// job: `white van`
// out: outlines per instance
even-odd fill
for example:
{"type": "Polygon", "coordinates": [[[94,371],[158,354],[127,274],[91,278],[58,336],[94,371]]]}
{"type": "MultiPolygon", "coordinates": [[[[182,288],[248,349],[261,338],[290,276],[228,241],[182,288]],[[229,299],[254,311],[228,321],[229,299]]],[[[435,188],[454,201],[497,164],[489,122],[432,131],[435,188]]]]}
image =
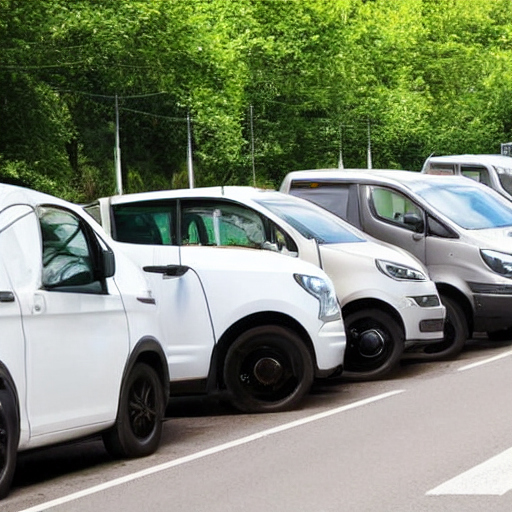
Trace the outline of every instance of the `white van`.
{"type": "Polygon", "coordinates": [[[59,199],[30,190],[8,185],[0,185],[0,322],[2,330],[0,348],[0,499],[8,493],[16,464],[17,452],[102,433],[106,449],[113,455],[132,457],[152,454],[159,445],[169,390],[168,366],[157,325],[157,308],[142,272],[123,253],[113,253],[100,227],[79,208],[59,199]]]}
{"type": "Polygon", "coordinates": [[[472,179],[490,187],[495,190],[507,199],[512,201],[512,157],[503,155],[481,154],[467,154],[463,155],[432,156],[427,159],[424,164],[421,172],[428,174],[451,175],[461,175],[472,179]]]}
{"type": "Polygon", "coordinates": [[[438,356],[451,357],[460,352],[466,339],[474,332],[487,332],[493,339],[512,335],[512,205],[492,189],[461,176],[437,176],[407,171],[381,170],[342,170],[328,169],[290,172],[283,180],[281,191],[305,198],[336,214],[372,236],[406,249],[426,264],[431,278],[435,282],[447,311],[447,323],[445,329],[445,350],[439,352],[438,356]]]}
{"type": "Polygon", "coordinates": [[[222,391],[239,410],[250,412],[265,412],[289,409],[296,405],[309,390],[314,378],[324,378],[339,374],[342,369],[346,342],[344,326],[332,281],[321,269],[309,263],[268,251],[256,251],[236,243],[244,230],[233,227],[228,232],[217,217],[212,229],[216,238],[225,237],[231,240],[226,248],[199,242],[204,236],[194,212],[182,217],[179,213],[181,206],[201,192],[194,189],[171,192],[157,201],[158,196],[151,192],[102,198],[85,209],[103,225],[114,240],[114,244],[147,272],[159,309],[171,376],[171,396],[222,391]]]}

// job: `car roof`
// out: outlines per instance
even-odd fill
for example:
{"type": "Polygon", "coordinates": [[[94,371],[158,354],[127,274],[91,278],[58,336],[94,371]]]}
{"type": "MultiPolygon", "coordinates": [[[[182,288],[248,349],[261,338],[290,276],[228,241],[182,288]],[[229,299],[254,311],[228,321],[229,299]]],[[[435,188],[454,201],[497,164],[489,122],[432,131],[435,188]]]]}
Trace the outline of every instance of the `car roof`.
{"type": "Polygon", "coordinates": [[[0,211],[9,206],[19,204],[34,206],[41,204],[48,203],[74,208],[74,205],[56,197],[30,189],[14,185],[0,183],[0,211]]]}
{"type": "Polygon", "coordinates": [[[172,199],[193,199],[197,198],[206,199],[217,199],[221,198],[235,200],[256,200],[262,197],[284,196],[281,193],[270,189],[263,189],[247,186],[217,186],[215,187],[201,187],[189,189],[178,189],[153,191],[122,195],[118,195],[100,199],[100,201],[109,200],[111,204],[124,204],[133,202],[172,199]]]}
{"type": "Polygon", "coordinates": [[[428,160],[435,163],[438,162],[444,162],[468,164],[475,163],[488,163],[488,164],[500,167],[512,167],[512,157],[498,154],[462,154],[460,155],[449,155],[431,156],[428,160]]]}
{"type": "MultiPolygon", "coordinates": [[[[379,169],[321,169],[317,170],[312,170],[294,171],[288,174],[285,178],[285,182],[302,180],[307,181],[315,180],[320,181],[331,181],[366,184],[383,184],[411,189],[413,191],[423,187],[426,183],[449,184],[453,186],[457,179],[461,183],[459,184],[468,186],[468,178],[461,176],[445,176],[425,174],[418,172],[403,170],[379,169]]],[[[478,186],[477,182],[472,182],[478,186]]]]}

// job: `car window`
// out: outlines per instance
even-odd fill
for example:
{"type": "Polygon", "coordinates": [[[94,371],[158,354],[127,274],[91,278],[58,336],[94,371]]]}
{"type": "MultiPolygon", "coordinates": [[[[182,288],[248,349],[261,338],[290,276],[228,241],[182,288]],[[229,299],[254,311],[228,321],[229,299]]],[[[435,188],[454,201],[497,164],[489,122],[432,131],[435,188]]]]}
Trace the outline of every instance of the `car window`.
{"type": "Polygon", "coordinates": [[[209,201],[199,203],[185,200],[182,204],[181,213],[181,244],[187,245],[232,246],[238,246],[252,248],[264,248],[264,244],[268,241],[263,220],[255,211],[237,204],[219,201],[209,201]]]}
{"type": "Polygon", "coordinates": [[[429,174],[444,175],[452,175],[456,174],[455,164],[445,163],[439,163],[430,161],[427,166],[425,172],[429,174]]]}
{"type": "Polygon", "coordinates": [[[332,183],[319,181],[302,180],[298,181],[291,181],[289,194],[306,199],[333,213],[343,219],[347,219],[347,212],[349,197],[349,185],[338,183],[332,183]]]}
{"type": "Polygon", "coordinates": [[[93,203],[95,204],[88,205],[83,207],[84,211],[90,215],[98,224],[102,225],[101,213],[100,212],[100,207],[98,203],[93,203]]]}
{"type": "Polygon", "coordinates": [[[49,289],[60,287],[75,287],[91,285],[96,281],[94,269],[94,259],[90,249],[84,229],[78,217],[68,211],[52,207],[40,207],[39,212],[39,219],[41,227],[42,241],[42,286],[49,289]]]}
{"type": "Polygon", "coordinates": [[[112,209],[113,213],[113,220],[112,235],[114,239],[120,242],[149,245],[176,245],[176,239],[174,226],[175,208],[175,203],[171,202],[149,201],[144,202],[114,205],[112,209]]]}
{"type": "Polygon", "coordinates": [[[486,168],[481,166],[473,166],[461,165],[461,174],[476,181],[486,185],[490,187],[490,181],[489,174],[486,168]]]}
{"type": "Polygon", "coordinates": [[[299,201],[286,195],[278,198],[257,199],[256,202],[260,204],[294,228],[305,237],[309,239],[314,239],[323,244],[364,242],[365,238],[361,235],[353,228],[337,217],[329,214],[314,204],[303,201],[299,201]]]}
{"type": "Polygon", "coordinates": [[[370,188],[370,207],[373,213],[377,218],[415,232],[422,232],[424,226],[422,210],[418,207],[407,197],[395,191],[385,188],[375,186],[370,188]]]}

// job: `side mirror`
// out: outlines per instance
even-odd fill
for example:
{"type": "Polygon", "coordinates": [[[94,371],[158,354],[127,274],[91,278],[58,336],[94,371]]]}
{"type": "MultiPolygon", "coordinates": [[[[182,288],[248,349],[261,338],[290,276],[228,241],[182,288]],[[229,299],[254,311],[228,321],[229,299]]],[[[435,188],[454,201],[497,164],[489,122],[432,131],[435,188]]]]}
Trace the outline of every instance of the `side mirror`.
{"type": "Polygon", "coordinates": [[[424,231],[424,224],[423,220],[418,214],[412,213],[405,213],[403,217],[403,220],[404,224],[408,225],[412,227],[413,227],[414,231],[419,233],[424,231]]]}
{"type": "Polygon", "coordinates": [[[115,257],[113,251],[109,249],[103,249],[101,252],[101,267],[102,277],[106,278],[114,276],[116,267],[115,262],[115,257]]]}
{"type": "Polygon", "coordinates": [[[151,273],[158,273],[162,274],[167,277],[180,277],[186,273],[190,268],[190,267],[182,265],[168,265],[166,266],[147,266],[143,267],[143,271],[151,273]]]}

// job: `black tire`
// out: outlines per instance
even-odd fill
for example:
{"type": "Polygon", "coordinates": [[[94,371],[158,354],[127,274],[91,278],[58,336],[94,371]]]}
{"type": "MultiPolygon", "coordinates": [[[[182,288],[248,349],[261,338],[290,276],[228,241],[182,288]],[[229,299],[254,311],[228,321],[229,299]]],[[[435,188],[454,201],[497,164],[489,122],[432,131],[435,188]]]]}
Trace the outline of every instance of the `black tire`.
{"type": "Polygon", "coordinates": [[[241,411],[250,413],[273,412],[288,410],[296,406],[310,389],[314,378],[314,372],[311,354],[300,337],[289,329],[278,326],[261,326],[249,330],[239,336],[229,348],[225,358],[223,376],[232,404],[241,411]]]}
{"type": "Polygon", "coordinates": [[[367,309],[348,314],[344,320],[347,339],[347,345],[345,353],[343,377],[352,380],[376,380],[388,376],[397,370],[404,351],[404,332],[397,322],[389,314],[377,309],[367,309]]]}
{"type": "Polygon", "coordinates": [[[117,418],[114,427],[104,433],[103,438],[105,447],[110,454],[115,457],[131,458],[146,456],[155,452],[160,443],[165,406],[163,386],[155,370],[150,366],[144,363],[136,363],[130,372],[122,387],[117,418]]]}
{"type": "Polygon", "coordinates": [[[452,298],[441,295],[441,301],[446,309],[446,317],[444,327],[444,340],[441,342],[424,346],[424,354],[429,356],[431,360],[444,360],[453,358],[460,354],[469,336],[469,329],[467,320],[463,310],[452,298]]]}
{"type": "Polygon", "coordinates": [[[16,466],[17,451],[19,440],[19,417],[13,390],[11,388],[9,383],[4,380],[6,386],[0,390],[0,500],[8,495],[16,466]]]}

